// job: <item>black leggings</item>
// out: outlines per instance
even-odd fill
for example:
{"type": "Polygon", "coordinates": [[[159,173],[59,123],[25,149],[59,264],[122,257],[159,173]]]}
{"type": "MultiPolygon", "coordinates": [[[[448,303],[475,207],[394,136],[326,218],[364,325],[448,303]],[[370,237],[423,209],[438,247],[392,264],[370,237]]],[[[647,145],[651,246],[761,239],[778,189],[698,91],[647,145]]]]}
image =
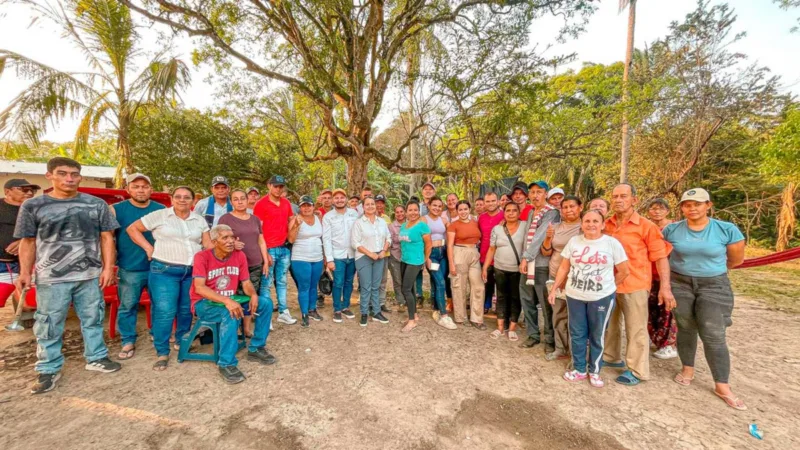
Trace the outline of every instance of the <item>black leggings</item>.
{"type": "Polygon", "coordinates": [[[521,308],[519,285],[521,274],[517,271],[504,271],[494,267],[494,273],[496,288],[497,303],[496,310],[498,320],[505,320],[507,325],[512,318],[516,321],[520,314],[521,308]]]}
{"type": "Polygon", "coordinates": [[[402,293],[407,305],[409,320],[414,320],[416,311],[416,298],[413,292],[417,277],[421,272],[423,268],[423,264],[417,265],[411,265],[401,262],[402,284],[402,293]]]}

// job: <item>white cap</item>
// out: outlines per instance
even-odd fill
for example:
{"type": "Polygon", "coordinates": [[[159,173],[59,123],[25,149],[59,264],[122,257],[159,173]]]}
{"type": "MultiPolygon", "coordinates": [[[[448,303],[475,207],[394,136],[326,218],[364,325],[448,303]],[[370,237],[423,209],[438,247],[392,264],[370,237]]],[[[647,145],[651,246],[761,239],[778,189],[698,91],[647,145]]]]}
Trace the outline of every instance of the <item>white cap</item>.
{"type": "Polygon", "coordinates": [[[680,202],[681,204],[685,201],[710,202],[710,196],[708,192],[704,189],[700,188],[693,188],[683,193],[680,202]]]}
{"type": "Polygon", "coordinates": [[[144,179],[145,180],[150,184],[152,184],[150,178],[147,176],[141,173],[135,173],[128,175],[126,178],[126,183],[129,184],[136,180],[140,179],[144,179]]]}
{"type": "Polygon", "coordinates": [[[547,199],[556,194],[558,194],[565,195],[565,194],[562,188],[559,188],[557,187],[550,190],[547,195],[547,199]]]}

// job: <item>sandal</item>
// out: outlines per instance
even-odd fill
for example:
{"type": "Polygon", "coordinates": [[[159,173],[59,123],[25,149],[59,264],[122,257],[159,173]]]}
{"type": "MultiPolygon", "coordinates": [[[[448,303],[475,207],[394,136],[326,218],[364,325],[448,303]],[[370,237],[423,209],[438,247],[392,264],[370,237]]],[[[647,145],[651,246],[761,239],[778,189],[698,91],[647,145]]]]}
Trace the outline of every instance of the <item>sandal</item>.
{"type": "Polygon", "coordinates": [[[728,396],[721,394],[715,390],[714,393],[719,397],[724,400],[726,404],[732,408],[741,411],[747,410],[747,407],[742,400],[734,396],[735,395],[728,396]]]}
{"type": "Polygon", "coordinates": [[[480,323],[470,322],[474,328],[475,328],[482,331],[487,329],[486,325],[484,323],[480,323]]]}
{"type": "Polygon", "coordinates": [[[496,339],[497,339],[504,334],[501,330],[497,330],[497,329],[490,334],[491,338],[496,339]]]}
{"type": "Polygon", "coordinates": [[[604,382],[599,374],[590,374],[589,377],[590,384],[591,386],[596,388],[600,388],[604,387],[605,383],[604,382]]]}
{"type": "Polygon", "coordinates": [[[686,378],[681,374],[683,373],[677,373],[673,379],[673,381],[683,386],[690,386],[691,383],[694,379],[694,375],[690,378],[686,378]]]}
{"type": "Polygon", "coordinates": [[[633,374],[631,370],[626,370],[618,377],[617,377],[615,381],[620,384],[627,386],[635,386],[640,383],[640,379],[633,374]]]}
{"type": "Polygon", "coordinates": [[[124,349],[124,345],[123,347],[118,355],[118,359],[121,360],[127,360],[132,358],[135,354],[135,346],[131,345],[130,349],[126,350],[124,349]]]}
{"type": "Polygon", "coordinates": [[[163,371],[167,369],[169,360],[167,359],[160,359],[156,361],[156,362],[153,366],[153,370],[158,372],[159,371],[163,371]]]}
{"type": "Polygon", "coordinates": [[[569,382],[578,382],[586,380],[588,376],[586,373],[582,373],[575,370],[564,372],[563,379],[569,382]]]}
{"type": "Polygon", "coordinates": [[[518,335],[517,335],[516,331],[509,330],[508,333],[508,337],[509,341],[518,341],[519,339],[518,335]]]}

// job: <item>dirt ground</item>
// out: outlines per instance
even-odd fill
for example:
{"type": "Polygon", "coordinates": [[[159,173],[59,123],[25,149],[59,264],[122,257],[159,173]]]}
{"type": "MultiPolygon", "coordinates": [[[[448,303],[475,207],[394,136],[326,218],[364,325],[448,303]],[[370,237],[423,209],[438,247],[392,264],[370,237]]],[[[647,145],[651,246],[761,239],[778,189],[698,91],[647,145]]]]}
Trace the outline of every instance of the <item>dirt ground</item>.
{"type": "MultiPolygon", "coordinates": [[[[449,331],[437,326],[424,309],[422,325],[409,335],[400,334],[402,314],[392,313],[388,326],[373,322],[363,329],[353,320],[333,324],[329,302],[321,312],[326,320],[307,329],[277,324],[267,346],[280,359],[276,365],[264,368],[239,356],[248,381],[231,387],[223,382],[211,362],[176,362],[174,351],[169,369],[161,374],[151,370],[155,352],[145,334],[144,312],[140,312],[140,337],[137,355],[119,372],[107,375],[83,370],[82,343],[76,318],[69,318],[65,349],[68,358],[57,390],[41,396],[31,396],[28,390],[34,378],[35,345],[30,329],[20,333],[0,332],[0,449],[77,448],[84,449],[127,448],[180,449],[225,448],[296,449],[384,449],[689,448],[800,448],[797,430],[800,423],[800,353],[796,344],[800,331],[800,316],[753,298],[738,297],[729,339],[733,363],[732,386],[751,409],[736,413],[712,394],[713,384],[701,351],[698,355],[696,380],[690,388],[672,382],[680,361],[651,359],[653,379],[631,389],[612,382],[617,369],[604,369],[607,387],[598,391],[587,384],[571,385],[560,379],[565,363],[545,361],[541,345],[529,351],[505,340],[495,341],[472,327],[449,331]],[[750,437],[747,426],[754,422],[765,432],[763,442],[750,437]]],[[[0,324],[10,323],[11,309],[0,310],[0,324]]],[[[119,339],[109,344],[114,358],[120,349],[119,339]]],[[[290,292],[290,305],[297,316],[295,293],[290,292]]]]}

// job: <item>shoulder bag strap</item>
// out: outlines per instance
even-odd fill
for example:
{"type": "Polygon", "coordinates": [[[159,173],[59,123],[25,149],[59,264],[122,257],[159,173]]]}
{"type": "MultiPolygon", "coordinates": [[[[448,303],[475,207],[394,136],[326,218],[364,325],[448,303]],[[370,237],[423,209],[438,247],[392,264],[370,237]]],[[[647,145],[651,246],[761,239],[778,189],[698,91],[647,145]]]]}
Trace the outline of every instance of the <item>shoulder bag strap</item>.
{"type": "Polygon", "coordinates": [[[506,225],[503,225],[503,228],[511,246],[516,258],[517,264],[518,266],[521,262],[520,257],[517,250],[514,242],[506,225]]]}

